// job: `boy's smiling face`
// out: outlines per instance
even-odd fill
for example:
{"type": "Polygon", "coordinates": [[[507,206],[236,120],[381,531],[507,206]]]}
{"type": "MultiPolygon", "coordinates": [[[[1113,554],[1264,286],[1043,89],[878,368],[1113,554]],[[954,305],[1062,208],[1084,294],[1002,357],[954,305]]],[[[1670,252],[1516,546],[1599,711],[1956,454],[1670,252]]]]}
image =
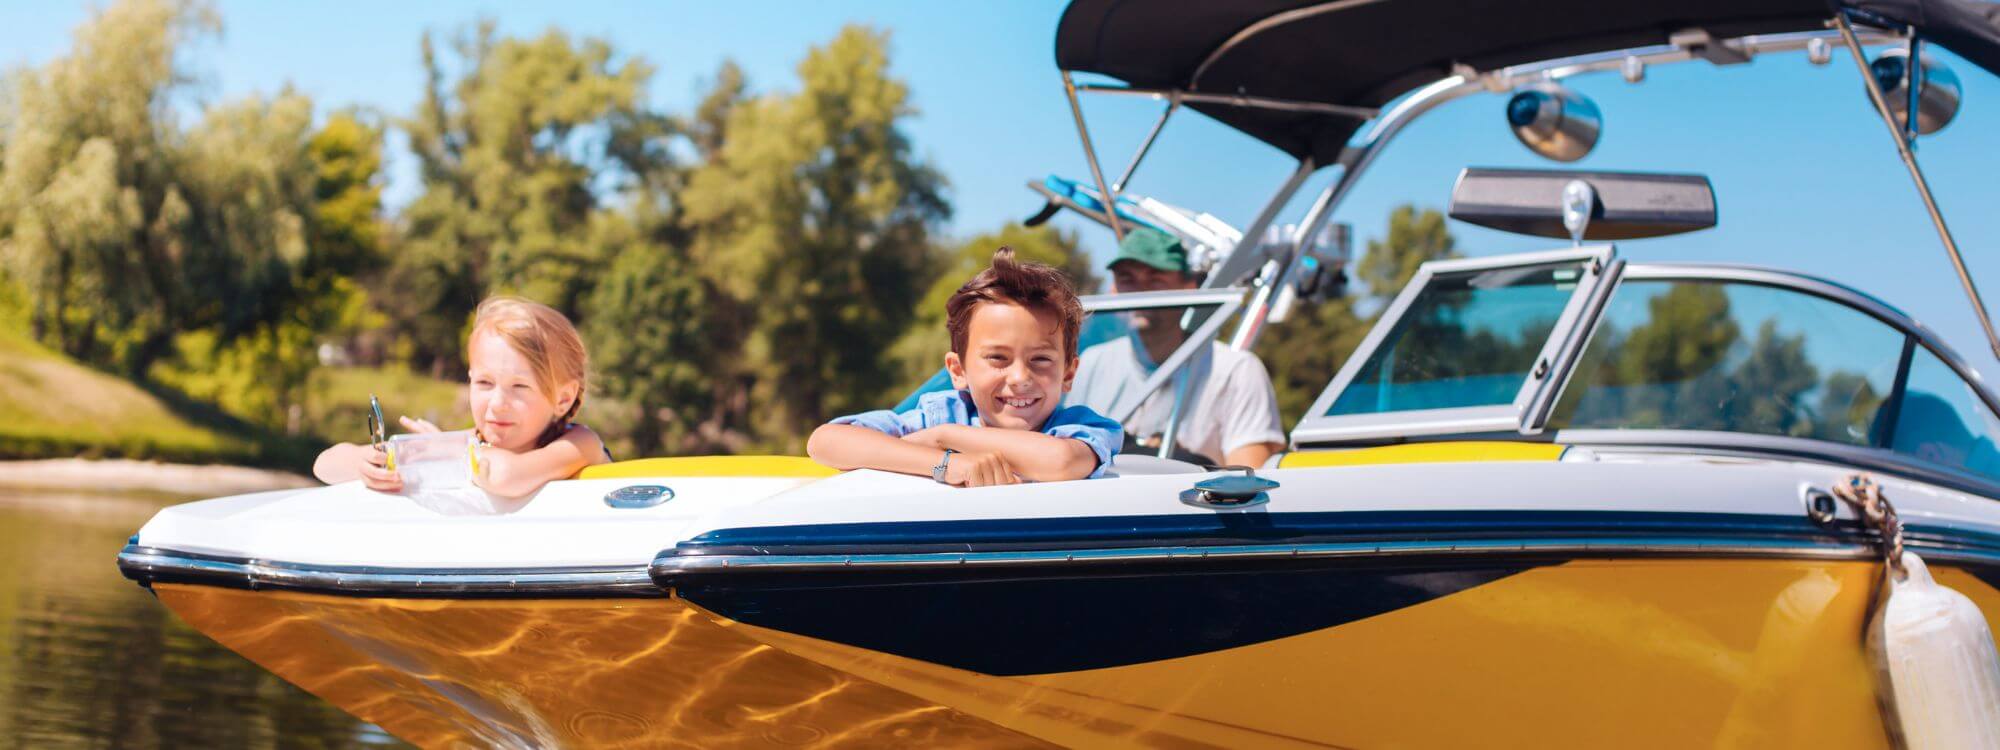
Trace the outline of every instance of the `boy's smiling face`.
{"type": "Polygon", "coordinates": [[[1032,309],[1010,301],[980,302],[971,312],[963,358],[956,352],[946,353],[946,367],[956,388],[969,391],[984,426],[1037,431],[1058,406],[1073,381],[1078,360],[1064,349],[1064,338],[1058,316],[1050,311],[1032,309]]]}

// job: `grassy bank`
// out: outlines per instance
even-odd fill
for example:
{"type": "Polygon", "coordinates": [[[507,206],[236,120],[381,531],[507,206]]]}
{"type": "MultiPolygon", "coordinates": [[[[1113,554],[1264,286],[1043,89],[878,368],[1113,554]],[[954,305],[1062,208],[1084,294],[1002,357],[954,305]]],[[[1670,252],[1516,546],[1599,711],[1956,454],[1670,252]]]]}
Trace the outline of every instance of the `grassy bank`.
{"type": "Polygon", "coordinates": [[[183,462],[270,463],[259,458],[265,451],[254,442],[184,413],[171,401],[120,378],[87,368],[30,340],[18,331],[0,326],[0,455],[8,458],[95,457],[117,456],[183,462]]]}
{"type": "Polygon", "coordinates": [[[296,435],[285,435],[247,422],[171,391],[143,386],[85,366],[36,343],[15,327],[0,326],[0,459],[83,458],[128,458],[199,464],[221,463],[308,471],[313,456],[330,441],[365,441],[369,394],[378,394],[395,433],[394,419],[400,415],[423,417],[451,430],[469,424],[462,385],[390,368],[323,368],[310,377],[296,435]]]}

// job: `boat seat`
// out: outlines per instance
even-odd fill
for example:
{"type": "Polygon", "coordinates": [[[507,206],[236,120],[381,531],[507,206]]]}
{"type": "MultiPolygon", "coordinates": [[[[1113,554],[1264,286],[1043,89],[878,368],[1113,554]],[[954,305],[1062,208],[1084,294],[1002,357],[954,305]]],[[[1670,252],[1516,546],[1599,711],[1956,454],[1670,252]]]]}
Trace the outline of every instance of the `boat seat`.
{"type": "Polygon", "coordinates": [[[1160,458],[1152,455],[1128,453],[1124,453],[1113,457],[1111,464],[1106,470],[1104,477],[1156,475],[1202,473],[1208,470],[1198,465],[1184,461],[1160,458]]]}

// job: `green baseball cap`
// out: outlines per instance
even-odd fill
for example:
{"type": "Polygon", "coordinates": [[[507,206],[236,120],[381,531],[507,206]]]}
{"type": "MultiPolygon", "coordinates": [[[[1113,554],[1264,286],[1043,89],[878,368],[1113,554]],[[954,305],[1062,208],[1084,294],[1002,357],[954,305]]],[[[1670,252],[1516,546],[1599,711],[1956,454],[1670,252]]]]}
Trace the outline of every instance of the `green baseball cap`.
{"type": "Polygon", "coordinates": [[[1139,226],[1128,231],[1119,245],[1118,252],[1107,268],[1127,260],[1136,261],[1157,269],[1185,274],[1191,272],[1186,249],[1179,239],[1163,231],[1151,227],[1139,226]]]}

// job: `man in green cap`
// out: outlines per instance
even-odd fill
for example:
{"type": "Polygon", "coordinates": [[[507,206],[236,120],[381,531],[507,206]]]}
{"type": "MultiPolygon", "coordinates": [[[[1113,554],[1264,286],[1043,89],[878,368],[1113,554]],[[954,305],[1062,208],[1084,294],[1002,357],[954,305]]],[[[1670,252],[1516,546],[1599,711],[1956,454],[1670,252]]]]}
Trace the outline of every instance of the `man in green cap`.
{"type": "MultiPolygon", "coordinates": [[[[1284,445],[1285,438],[1268,372],[1256,355],[1212,341],[1173,378],[1146,399],[1123,427],[1140,448],[1156,448],[1172,416],[1176,392],[1187,394],[1175,440],[1178,449],[1211,464],[1260,466],[1284,445]]],[[[1141,387],[1156,367],[1184,343],[1188,334],[1181,327],[1185,307],[1135,311],[1129,317],[1130,335],[1092,346],[1081,352],[1078,372],[1067,401],[1107,413],[1123,394],[1141,387]]],[[[1128,231],[1109,267],[1116,293],[1196,289],[1201,279],[1191,269],[1186,248],[1178,238],[1152,227],[1140,226],[1128,231]]]]}

